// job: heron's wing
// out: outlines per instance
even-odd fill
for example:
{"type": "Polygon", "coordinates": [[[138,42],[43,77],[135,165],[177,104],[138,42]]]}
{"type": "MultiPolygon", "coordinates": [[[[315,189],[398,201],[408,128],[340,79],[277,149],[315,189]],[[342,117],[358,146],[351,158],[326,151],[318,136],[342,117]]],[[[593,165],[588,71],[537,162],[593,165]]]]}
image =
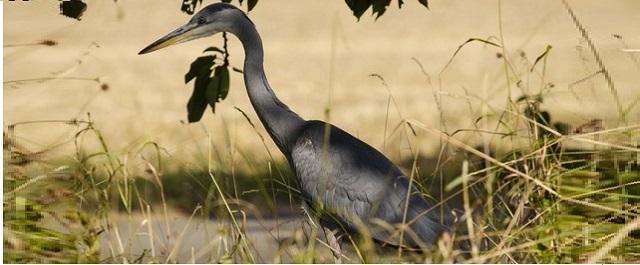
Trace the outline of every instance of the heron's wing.
{"type": "MultiPolygon", "coordinates": [[[[414,188],[410,188],[410,181],[396,166],[377,150],[335,126],[329,128],[329,141],[325,143],[325,131],[327,124],[320,121],[310,121],[299,131],[296,143],[292,149],[291,159],[299,181],[305,194],[313,203],[320,204],[326,209],[332,212],[351,229],[358,229],[365,225],[370,229],[372,224],[383,224],[378,228],[369,231],[375,239],[393,244],[396,240],[387,229],[380,229],[386,225],[391,226],[416,219],[410,226],[422,242],[432,243],[445,228],[437,222],[438,216],[435,210],[431,211],[429,204],[414,188]],[[409,204],[406,204],[407,193],[410,189],[409,204]]],[[[415,242],[412,238],[405,241],[415,242]]]]}

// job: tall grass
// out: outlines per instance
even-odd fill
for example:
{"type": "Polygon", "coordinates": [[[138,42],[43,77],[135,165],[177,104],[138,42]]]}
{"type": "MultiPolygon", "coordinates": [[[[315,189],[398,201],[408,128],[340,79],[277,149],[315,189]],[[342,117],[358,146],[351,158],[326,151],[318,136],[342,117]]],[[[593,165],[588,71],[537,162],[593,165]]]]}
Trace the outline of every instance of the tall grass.
{"type": "MultiPolygon", "coordinates": [[[[341,245],[325,233],[312,209],[301,208],[300,192],[287,163],[278,155],[269,153],[270,141],[244,112],[238,109],[261,140],[269,158],[265,160],[255,159],[248,150],[221,151],[210,139],[204,155],[194,157],[190,163],[176,164],[160,142],[133,143],[124,150],[114,150],[89,115],[85,120],[55,121],[59,126],[75,126],[76,132],[60,142],[73,150],[60,157],[47,156],[48,150],[30,150],[19,144],[14,125],[6,129],[4,144],[4,262],[59,262],[66,263],[89,262],[140,263],[190,262],[243,263],[268,262],[460,262],[491,263],[640,262],[640,125],[625,117],[635,105],[624,106],[618,97],[614,83],[578,15],[563,1],[572,21],[592,51],[600,70],[591,79],[603,75],[618,107],[620,124],[609,128],[596,118],[579,125],[557,120],[544,100],[555,85],[546,78],[547,60],[553,53],[552,46],[542,47],[532,62],[525,55],[508,49],[503,36],[489,39],[471,38],[457,48],[435,83],[416,60],[428,81],[424,86],[432,90],[440,112],[445,113],[441,101],[447,97],[465,100],[475,121],[472,128],[450,131],[442,114],[440,129],[431,128],[403,116],[390,88],[381,74],[373,74],[388,91],[387,117],[394,111],[400,115],[401,122],[384,124],[384,150],[391,145],[391,138],[408,143],[411,154],[398,162],[425,195],[436,199],[443,215],[452,206],[459,222],[451,234],[444,234],[434,246],[426,246],[418,251],[379,245],[367,237],[366,226],[361,231],[364,236],[350,235],[340,237],[341,245]],[[466,45],[485,45],[499,54],[504,72],[504,83],[509,92],[502,105],[490,104],[488,77],[482,86],[483,95],[445,93],[446,81],[441,74],[454,65],[466,45]],[[437,157],[424,157],[416,138],[427,135],[441,139],[441,149],[437,157]]],[[[410,236],[411,231],[399,230],[400,234],[410,236]]]]}

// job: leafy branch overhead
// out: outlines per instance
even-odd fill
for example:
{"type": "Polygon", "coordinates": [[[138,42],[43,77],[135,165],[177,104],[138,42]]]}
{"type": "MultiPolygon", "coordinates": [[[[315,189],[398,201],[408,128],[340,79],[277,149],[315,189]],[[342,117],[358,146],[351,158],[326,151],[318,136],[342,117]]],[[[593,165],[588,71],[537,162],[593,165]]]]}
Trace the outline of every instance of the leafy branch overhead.
{"type": "MultiPolygon", "coordinates": [[[[202,0],[183,0],[181,8],[182,11],[190,15],[194,14],[194,13],[196,9],[199,4],[202,4],[202,0]]],[[[256,5],[258,1],[259,0],[247,0],[247,5],[248,11],[251,11],[256,5]]],[[[221,2],[227,3],[231,3],[233,1],[231,0],[221,0],[221,2]]],[[[238,0],[240,5],[242,5],[245,0],[238,0]]]]}
{"type": "MultiPolygon", "coordinates": [[[[372,8],[372,14],[376,16],[376,19],[384,14],[393,0],[345,0],[345,2],[356,18],[358,19],[370,8],[372,8]]],[[[60,2],[60,10],[62,15],[80,20],[80,18],[87,8],[87,4],[80,0],[65,0],[60,2]]],[[[202,5],[203,0],[182,0],[181,11],[190,15],[194,14],[199,5],[202,5]]],[[[247,11],[253,10],[257,4],[258,0],[237,0],[241,6],[246,1],[247,5],[247,11]]],[[[428,0],[416,0],[422,5],[428,9],[428,0]]],[[[398,8],[402,8],[405,0],[397,0],[398,8]]],[[[233,2],[233,0],[219,0],[222,2],[229,3],[233,2]]]]}
{"type": "MultiPolygon", "coordinates": [[[[354,16],[359,19],[371,6],[372,10],[372,14],[376,16],[376,19],[383,15],[386,11],[388,7],[391,3],[391,0],[344,0],[348,6],[352,11],[354,16]]],[[[416,0],[425,7],[428,8],[428,0],[416,0]]],[[[402,8],[403,3],[404,5],[404,0],[397,0],[398,8],[402,8]]]]}
{"type": "MultiPolygon", "coordinates": [[[[208,105],[215,114],[215,105],[223,100],[227,97],[230,85],[228,54],[226,47],[226,36],[225,38],[225,49],[223,50],[215,47],[211,47],[204,50],[204,55],[197,58],[192,62],[189,70],[185,75],[185,84],[194,80],[193,92],[187,104],[188,120],[190,123],[200,121],[208,105]],[[220,59],[224,60],[222,64],[216,64],[220,59]]],[[[344,0],[353,13],[358,19],[371,7],[374,14],[377,18],[384,14],[388,6],[391,4],[392,0],[344,0]]],[[[199,5],[202,5],[203,0],[183,0],[181,10],[188,14],[194,14],[199,5]]],[[[257,4],[259,0],[238,0],[240,6],[246,1],[248,11],[251,11],[257,4]]],[[[427,0],[417,0],[419,3],[428,8],[428,4],[427,0]]],[[[397,0],[399,9],[404,4],[404,0],[397,0]]],[[[221,0],[221,2],[231,3],[234,0],[221,0]]],[[[241,72],[242,71],[231,68],[235,71],[241,72]]]]}
{"type": "MultiPolygon", "coordinates": [[[[390,4],[391,4],[392,0],[345,0],[345,2],[353,14],[358,20],[370,7],[372,10],[372,14],[376,16],[376,19],[383,15],[386,11],[390,4]]],[[[186,13],[190,15],[194,13],[198,5],[202,4],[202,0],[183,0],[181,10],[186,13]]],[[[247,0],[247,8],[249,12],[254,9],[258,2],[258,0],[247,0]]],[[[429,9],[428,0],[417,0],[420,4],[429,9]]],[[[398,8],[402,8],[403,3],[404,5],[404,0],[397,0],[398,8]]],[[[222,0],[221,2],[230,3],[234,0],[222,0]]],[[[242,5],[245,0],[238,0],[239,4],[242,5]]]]}

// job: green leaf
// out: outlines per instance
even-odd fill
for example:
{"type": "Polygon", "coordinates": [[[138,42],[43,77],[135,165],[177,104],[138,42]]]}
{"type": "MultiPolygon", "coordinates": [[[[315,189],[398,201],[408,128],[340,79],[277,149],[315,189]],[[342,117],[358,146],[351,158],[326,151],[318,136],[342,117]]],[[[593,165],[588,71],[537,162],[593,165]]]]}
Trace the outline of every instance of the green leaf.
{"type": "Polygon", "coordinates": [[[190,123],[199,121],[202,117],[206,108],[207,104],[206,94],[207,88],[208,83],[203,82],[197,79],[194,88],[192,95],[189,100],[187,104],[188,120],[190,123]]]}
{"type": "Polygon", "coordinates": [[[259,0],[248,0],[248,11],[251,11],[256,5],[258,1],[259,0]]]}
{"type": "Polygon", "coordinates": [[[201,4],[202,0],[183,0],[181,7],[181,10],[186,13],[190,15],[194,14],[196,8],[198,4],[201,4]]]}
{"type": "Polygon", "coordinates": [[[189,70],[185,75],[185,84],[188,83],[195,78],[205,71],[209,71],[209,75],[211,71],[211,67],[213,66],[215,57],[214,55],[211,56],[203,56],[199,57],[194,61],[192,62],[189,70]]]}
{"type": "Polygon", "coordinates": [[[69,1],[64,1],[60,2],[60,13],[64,16],[72,18],[79,20],[81,20],[81,17],[86,10],[88,5],[80,0],[71,0],[69,1]]]}
{"type": "Polygon", "coordinates": [[[220,85],[220,77],[216,75],[214,75],[214,77],[210,79],[210,81],[206,89],[205,96],[207,102],[212,109],[212,112],[215,113],[215,105],[218,101],[218,97],[220,85]]]}
{"type": "Polygon", "coordinates": [[[428,9],[429,8],[428,4],[428,0],[419,0],[417,1],[428,9]]]}
{"type": "Polygon", "coordinates": [[[378,18],[385,13],[388,6],[390,5],[391,1],[392,0],[373,0],[372,5],[372,10],[374,15],[376,15],[376,19],[378,18]]]}
{"type": "Polygon", "coordinates": [[[461,185],[463,181],[463,177],[465,176],[459,176],[454,179],[450,181],[449,182],[445,187],[445,191],[450,191],[457,187],[461,185]]]}
{"type": "Polygon", "coordinates": [[[191,65],[190,69],[185,75],[185,83],[189,82],[195,78],[193,92],[187,104],[188,118],[189,123],[196,122],[200,120],[207,106],[207,99],[206,95],[208,86],[211,81],[212,66],[214,65],[215,56],[211,55],[212,56],[202,56],[197,58],[191,65]]]}
{"type": "Polygon", "coordinates": [[[371,5],[371,0],[345,0],[348,6],[352,11],[354,16],[359,20],[360,18],[371,5]]]}
{"type": "Polygon", "coordinates": [[[227,66],[217,66],[214,71],[214,76],[210,80],[207,86],[205,95],[207,103],[211,106],[213,114],[215,112],[215,104],[223,100],[227,97],[229,90],[230,84],[230,80],[229,71],[227,66]]]}
{"type": "Polygon", "coordinates": [[[227,96],[229,91],[230,85],[230,76],[228,68],[225,66],[220,66],[215,68],[215,76],[213,77],[219,77],[219,84],[218,97],[220,101],[226,99],[227,96]]]}

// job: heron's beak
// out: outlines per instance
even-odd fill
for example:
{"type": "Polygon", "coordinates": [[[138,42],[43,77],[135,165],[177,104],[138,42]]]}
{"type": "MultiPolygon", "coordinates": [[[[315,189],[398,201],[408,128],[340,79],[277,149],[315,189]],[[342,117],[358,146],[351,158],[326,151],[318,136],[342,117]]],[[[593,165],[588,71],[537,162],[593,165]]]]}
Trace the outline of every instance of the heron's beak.
{"type": "Polygon", "coordinates": [[[198,27],[198,25],[192,24],[186,24],[163,37],[149,45],[140,51],[139,54],[144,54],[149,53],[153,51],[161,49],[165,47],[184,42],[195,39],[201,37],[200,35],[195,33],[194,29],[198,27]]]}

